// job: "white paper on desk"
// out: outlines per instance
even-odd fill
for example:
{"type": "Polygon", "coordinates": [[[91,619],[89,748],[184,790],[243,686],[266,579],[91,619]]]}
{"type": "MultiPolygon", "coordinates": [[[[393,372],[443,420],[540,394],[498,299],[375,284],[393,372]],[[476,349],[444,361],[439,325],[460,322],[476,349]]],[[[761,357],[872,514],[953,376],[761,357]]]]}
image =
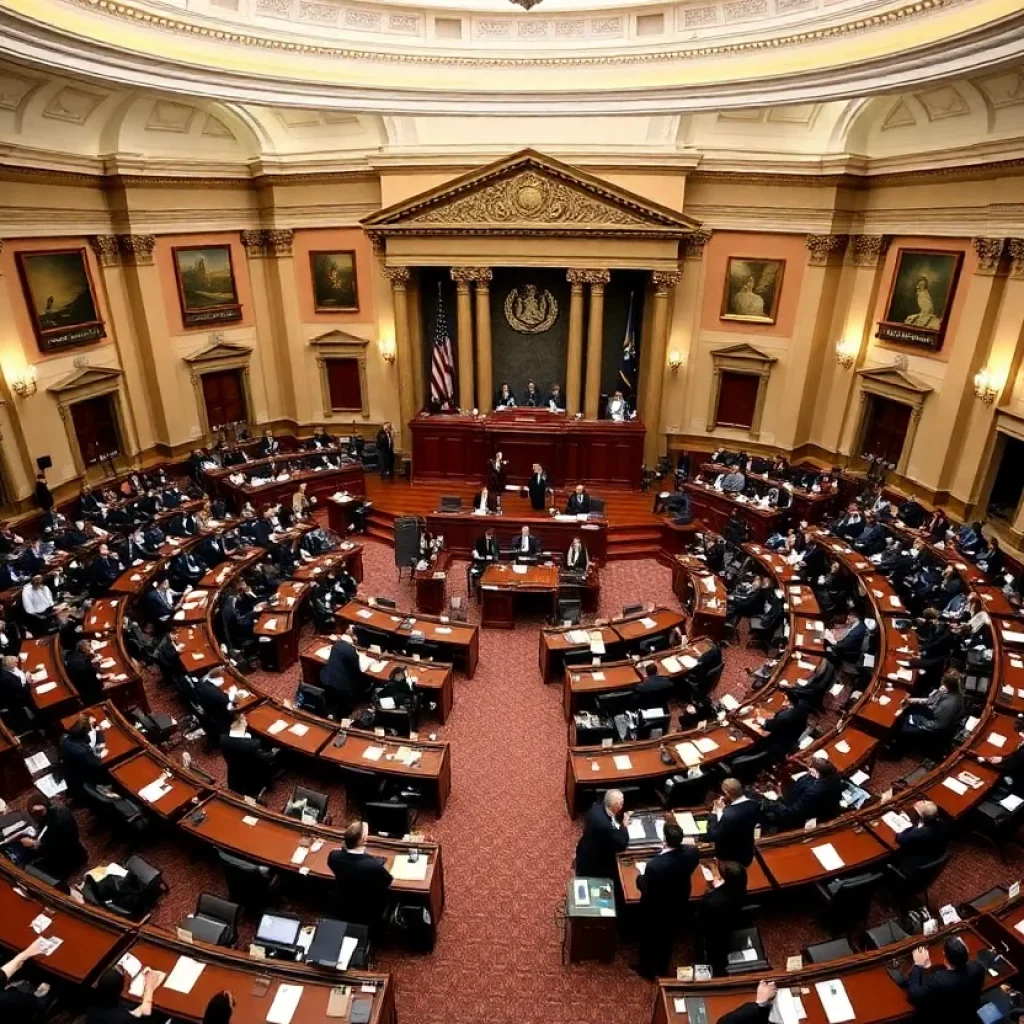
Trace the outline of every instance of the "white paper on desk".
{"type": "Polygon", "coordinates": [[[50,762],[45,752],[39,752],[24,759],[26,767],[30,774],[34,775],[50,766],[50,762]]]}
{"type": "Polygon", "coordinates": [[[265,628],[272,631],[276,630],[278,625],[278,620],[275,616],[267,620],[265,624],[265,628]]]}
{"type": "Polygon", "coordinates": [[[631,820],[627,827],[627,832],[630,839],[637,840],[642,840],[646,836],[646,832],[643,820],[631,820]]]}
{"type": "Polygon", "coordinates": [[[242,819],[243,824],[249,827],[253,827],[257,825],[259,821],[257,817],[249,815],[245,815],[242,819]]]}
{"type": "Polygon", "coordinates": [[[57,683],[53,682],[49,682],[37,687],[35,691],[36,695],[43,695],[57,689],[57,683]]]}
{"type": "Polygon", "coordinates": [[[398,880],[417,881],[425,881],[429,864],[427,857],[421,854],[416,861],[410,861],[407,855],[400,854],[395,856],[391,871],[392,877],[398,880]]]}
{"type": "Polygon", "coordinates": [[[700,866],[703,877],[708,884],[712,884],[714,881],[714,875],[710,868],[703,864],[700,865],[700,866]]]}
{"type": "Polygon", "coordinates": [[[836,980],[815,983],[815,988],[829,1024],[842,1024],[849,1021],[855,1021],[856,1017],[842,981],[836,980]]]}
{"type": "Polygon", "coordinates": [[[869,773],[860,769],[852,775],[849,781],[856,786],[862,786],[870,777],[869,773]]]}
{"type": "Polygon", "coordinates": [[[911,682],[913,681],[913,671],[908,668],[899,668],[895,674],[896,679],[911,682]]]}
{"type": "Polygon", "coordinates": [[[66,781],[62,780],[58,782],[52,773],[35,780],[35,786],[46,796],[51,799],[60,793],[67,790],[67,786],[66,781]]]}
{"type": "Polygon", "coordinates": [[[864,654],[862,659],[863,667],[870,669],[875,667],[876,661],[875,656],[871,654],[864,654]]]}
{"type": "Polygon", "coordinates": [[[718,749],[718,744],[713,740],[707,737],[702,737],[695,740],[694,744],[698,750],[703,754],[707,754],[718,749]]]}
{"type": "Polygon", "coordinates": [[[382,710],[395,710],[395,699],[392,697],[385,696],[379,698],[379,705],[382,710]]]}
{"type": "Polygon", "coordinates": [[[628,755],[613,755],[613,761],[614,765],[617,770],[630,770],[632,767],[632,763],[628,755]]]}
{"type": "Polygon", "coordinates": [[[173,618],[174,621],[184,621],[185,617],[185,612],[180,610],[174,613],[173,618]]]}
{"type": "Polygon", "coordinates": [[[368,609],[360,609],[355,613],[360,617],[366,619],[372,618],[373,613],[368,609]]]}
{"type": "Polygon", "coordinates": [[[641,625],[648,629],[656,628],[656,620],[648,616],[647,615],[639,620],[641,625]]]}
{"type": "MultiPolygon", "coordinates": [[[[356,653],[358,657],[359,670],[364,673],[368,671],[373,661],[366,655],[360,651],[356,653]]],[[[329,654],[329,648],[328,650],[328,656],[329,654]]]]}
{"type": "Polygon", "coordinates": [[[769,1024],[797,1024],[807,1016],[799,997],[795,996],[790,988],[777,989],[776,997],[769,1015],[769,1024]]]}
{"type": "Polygon", "coordinates": [[[586,630],[575,629],[577,630],[570,630],[565,634],[567,641],[573,644],[585,644],[589,642],[590,638],[586,630]]]}
{"type": "Polygon", "coordinates": [[[433,632],[437,635],[450,635],[453,631],[451,627],[443,626],[436,626],[433,632]]]}
{"type": "Polygon", "coordinates": [[[142,963],[133,955],[126,952],[118,962],[118,966],[127,974],[129,978],[134,978],[139,974],[142,969],[142,963]]]}
{"type": "Polygon", "coordinates": [[[886,823],[894,833],[899,834],[912,826],[910,819],[900,812],[894,811],[890,811],[882,815],[882,821],[886,823]]]}
{"type": "Polygon", "coordinates": [[[512,566],[514,574],[526,575],[528,566],[516,564],[512,566]]]}
{"type": "Polygon", "coordinates": [[[891,698],[887,695],[883,694],[878,697],[878,702],[880,706],[886,706],[891,702],[891,698]]]}
{"type": "Polygon", "coordinates": [[[145,786],[138,792],[139,797],[150,803],[154,803],[158,801],[165,795],[170,792],[172,787],[162,778],[158,778],[145,786]]]}
{"type": "Polygon", "coordinates": [[[276,735],[283,731],[287,728],[287,721],[280,719],[278,719],[269,726],[267,731],[271,735],[276,735]]]}
{"type": "Polygon", "coordinates": [[[684,741],[675,745],[676,752],[686,767],[694,767],[700,764],[702,760],[702,756],[697,748],[692,742],[684,741]]]}
{"type": "Polygon", "coordinates": [[[851,748],[848,742],[844,740],[841,740],[834,745],[834,749],[838,752],[844,754],[850,753],[851,748]]]}
{"type": "Polygon", "coordinates": [[[817,847],[812,847],[812,852],[826,871],[836,871],[841,869],[846,865],[837,852],[832,844],[828,843],[817,847]]]}
{"type": "Polygon", "coordinates": [[[352,956],[358,944],[357,938],[350,936],[344,936],[342,943],[337,964],[337,969],[342,971],[347,970],[352,956]]]}
{"type": "Polygon", "coordinates": [[[679,674],[682,670],[682,666],[679,660],[674,656],[669,656],[661,660],[661,666],[663,670],[670,674],[679,674]]]}
{"type": "Polygon", "coordinates": [[[696,820],[692,812],[687,811],[675,812],[675,817],[676,821],[682,829],[685,836],[695,836],[700,834],[700,830],[696,820]]]}
{"type": "Polygon", "coordinates": [[[266,1018],[267,1024],[290,1024],[303,993],[303,986],[281,983],[278,988],[277,992],[266,1018]]]}
{"type": "Polygon", "coordinates": [[[967,786],[957,779],[950,777],[943,780],[942,785],[956,794],[962,796],[967,792],[967,786]]]}
{"type": "Polygon", "coordinates": [[[308,733],[309,729],[307,725],[300,723],[295,723],[287,730],[292,734],[300,738],[304,736],[308,733]]]}
{"type": "Polygon", "coordinates": [[[1002,748],[1006,742],[1006,737],[999,733],[991,731],[987,738],[987,742],[998,748],[1002,748]]]}
{"type": "Polygon", "coordinates": [[[308,854],[308,847],[298,846],[293,853],[291,859],[291,863],[299,865],[303,863],[308,854]]]}
{"type": "Polygon", "coordinates": [[[371,746],[365,749],[362,755],[363,759],[367,759],[373,761],[379,761],[385,751],[383,747],[371,746]]]}
{"type": "Polygon", "coordinates": [[[1014,794],[1010,794],[999,801],[1000,805],[1005,808],[1008,812],[1014,812],[1022,804],[1024,804],[1024,799],[1014,794]]]}
{"type": "Polygon", "coordinates": [[[689,655],[682,655],[679,659],[682,666],[686,669],[693,669],[698,664],[697,659],[689,655]]]}
{"type": "Polygon", "coordinates": [[[44,914],[38,914],[30,924],[31,929],[41,936],[52,923],[52,919],[44,914]]]}
{"type": "Polygon", "coordinates": [[[1024,660],[1022,660],[1018,657],[1013,657],[1011,656],[1009,660],[1011,667],[1018,669],[1024,669],[1024,660]]]}
{"type": "Polygon", "coordinates": [[[595,655],[601,656],[606,653],[606,648],[604,643],[601,639],[590,641],[590,652],[595,655]]]}
{"type": "Polygon", "coordinates": [[[605,673],[601,672],[592,672],[591,675],[592,680],[596,682],[601,682],[606,681],[605,673]]]}
{"type": "Polygon", "coordinates": [[[186,994],[190,993],[206,965],[187,956],[180,956],[165,981],[163,987],[169,990],[186,994]]]}
{"type": "Polygon", "coordinates": [[[1024,643],[1024,633],[1003,628],[1003,638],[1006,642],[1013,643],[1024,643]]]}
{"type": "Polygon", "coordinates": [[[198,661],[202,661],[205,655],[202,653],[193,652],[191,656],[193,660],[198,661]]]}
{"type": "Polygon", "coordinates": [[[733,711],[739,707],[739,701],[731,694],[724,694],[720,701],[721,705],[728,711],[733,711]]]}

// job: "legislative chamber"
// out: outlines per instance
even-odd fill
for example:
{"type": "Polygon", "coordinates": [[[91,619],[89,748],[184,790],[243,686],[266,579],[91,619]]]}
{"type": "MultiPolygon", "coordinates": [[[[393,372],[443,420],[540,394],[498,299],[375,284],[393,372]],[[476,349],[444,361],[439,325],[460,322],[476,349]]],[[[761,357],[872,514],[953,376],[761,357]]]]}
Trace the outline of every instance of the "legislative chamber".
{"type": "Polygon", "coordinates": [[[0,0],[0,863],[0,1024],[895,1024],[1017,1024],[1024,1011],[1024,9],[1006,0],[281,0],[0,0]]]}

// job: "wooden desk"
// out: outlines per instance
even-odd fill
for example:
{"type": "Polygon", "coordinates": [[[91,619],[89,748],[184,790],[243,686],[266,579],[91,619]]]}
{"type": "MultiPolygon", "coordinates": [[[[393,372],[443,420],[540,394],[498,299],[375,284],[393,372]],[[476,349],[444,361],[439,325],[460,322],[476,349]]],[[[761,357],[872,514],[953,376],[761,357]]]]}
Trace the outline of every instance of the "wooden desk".
{"type": "Polygon", "coordinates": [[[496,412],[484,417],[421,414],[411,420],[413,480],[448,478],[477,481],[483,476],[488,458],[501,450],[509,462],[508,477],[510,483],[526,484],[534,463],[542,463],[553,486],[560,487],[578,480],[592,486],[604,484],[640,488],[645,430],[643,423],[581,420],[532,408],[496,412]]]}
{"type": "Polygon", "coordinates": [[[741,546],[743,551],[753,557],[780,586],[790,583],[799,582],[800,576],[798,569],[787,561],[781,554],[766,548],[761,543],[747,543],[741,546]]]}
{"type": "Polygon", "coordinates": [[[21,667],[29,676],[29,689],[34,708],[41,716],[50,721],[60,719],[81,706],[81,699],[66,675],[56,635],[27,640],[22,644],[21,653],[28,655],[21,663],[21,667]],[[31,679],[32,673],[45,672],[45,678],[31,679]]]}
{"type": "Polygon", "coordinates": [[[295,581],[288,581],[279,585],[277,592],[271,597],[268,608],[262,611],[254,627],[254,635],[261,638],[260,649],[264,666],[272,671],[285,672],[298,661],[298,641],[301,609],[309,591],[309,584],[295,581]]]}
{"type": "MultiPolygon", "coordinates": [[[[646,849],[630,849],[617,855],[619,878],[626,905],[637,905],[640,900],[638,881],[640,871],[637,865],[649,861],[660,852],[660,847],[651,847],[646,849]]],[[[772,884],[759,861],[755,859],[747,869],[747,894],[752,897],[763,896],[772,890],[772,884]]],[[[699,900],[711,890],[713,884],[708,881],[699,866],[691,876],[691,902],[699,900]]],[[[701,858],[701,866],[712,870],[715,858],[710,854],[701,858]]]]}
{"type": "Polygon", "coordinates": [[[207,631],[204,623],[197,626],[180,627],[172,631],[171,638],[186,672],[190,674],[201,675],[222,663],[223,659],[219,646],[207,631]]]}
{"type": "Polygon", "coordinates": [[[365,494],[365,478],[362,463],[345,460],[339,468],[300,469],[291,472],[286,480],[277,480],[258,486],[249,483],[253,472],[268,468],[271,463],[298,462],[307,465],[319,459],[324,454],[340,454],[336,452],[309,452],[290,455],[285,458],[263,459],[241,465],[233,466],[226,470],[204,471],[203,476],[210,484],[210,490],[224,498],[237,513],[248,500],[257,509],[280,502],[289,502],[301,483],[307,484],[307,497],[320,500],[341,490],[360,495],[365,494]],[[239,471],[246,476],[247,483],[235,484],[229,478],[239,471]]]}
{"type": "Polygon", "coordinates": [[[779,888],[785,888],[819,882],[844,874],[851,874],[887,857],[890,851],[882,842],[860,824],[844,824],[840,823],[811,830],[801,842],[785,834],[760,840],[757,847],[757,856],[772,882],[779,888]],[[835,871],[826,870],[812,850],[830,843],[843,862],[843,866],[835,871]]]}
{"type": "Polygon", "coordinates": [[[689,555],[676,555],[672,560],[673,591],[680,603],[690,611],[690,631],[696,635],[707,635],[717,642],[721,642],[726,616],[727,592],[721,579],[707,569],[703,561],[689,555]]]}
{"type": "Polygon", "coordinates": [[[200,800],[204,793],[202,788],[184,778],[184,769],[177,769],[164,759],[156,755],[150,747],[110,769],[111,775],[117,784],[139,802],[142,807],[151,810],[163,819],[174,820],[200,800]],[[149,802],[139,795],[141,790],[165,773],[170,772],[166,780],[171,790],[154,802],[149,802]]]}
{"type": "Polygon", "coordinates": [[[488,529],[493,529],[503,554],[507,554],[524,526],[528,526],[532,534],[536,536],[543,552],[563,555],[567,551],[574,537],[579,535],[592,561],[600,566],[605,562],[607,554],[607,521],[602,518],[593,518],[583,522],[571,517],[557,518],[541,514],[513,515],[507,513],[499,515],[476,515],[471,512],[432,512],[426,517],[427,527],[430,532],[444,537],[445,548],[459,558],[467,559],[471,557],[474,544],[488,529]]]}
{"type": "Polygon", "coordinates": [[[112,703],[101,703],[69,716],[60,723],[65,733],[83,713],[95,721],[102,736],[105,750],[102,760],[107,769],[135,754],[146,745],[145,739],[139,731],[132,728],[112,703]],[[107,728],[102,728],[103,723],[108,723],[107,728]]]}
{"type": "Polygon", "coordinates": [[[689,482],[683,486],[690,496],[693,514],[698,517],[715,532],[721,534],[732,513],[736,510],[748,528],[750,540],[763,545],[772,534],[782,531],[790,517],[789,510],[766,510],[705,485],[689,482]]]}
{"type": "Polygon", "coordinates": [[[447,575],[454,558],[451,550],[445,549],[438,553],[435,561],[422,570],[416,569],[413,573],[415,588],[416,609],[420,612],[432,615],[441,615],[445,610],[447,575]]]}
{"type": "Polygon", "coordinates": [[[341,537],[347,536],[349,529],[354,523],[353,512],[362,499],[346,494],[333,494],[324,496],[323,503],[327,511],[329,529],[341,537]]]}
{"type": "Polygon", "coordinates": [[[357,582],[362,582],[364,577],[362,544],[348,540],[343,540],[339,547],[316,557],[312,560],[301,565],[292,573],[292,580],[303,582],[316,582],[320,576],[329,576],[337,573],[340,567],[344,567],[357,582]]]}
{"type": "Polygon", "coordinates": [[[423,639],[439,647],[445,660],[461,666],[468,678],[473,678],[479,657],[479,627],[462,623],[446,622],[439,617],[420,615],[415,616],[373,606],[366,600],[356,599],[335,612],[336,618],[345,626],[367,627],[385,634],[397,644],[403,645],[417,632],[422,633],[423,639]]]}
{"type": "Polygon", "coordinates": [[[338,734],[334,723],[284,706],[280,701],[268,700],[245,712],[248,730],[274,746],[315,758],[322,748],[338,734]]]}
{"type": "Polygon", "coordinates": [[[339,747],[334,740],[320,751],[320,758],[343,767],[372,772],[388,777],[422,784],[428,789],[428,796],[439,814],[443,813],[451,788],[451,758],[449,744],[445,741],[415,741],[389,738],[358,730],[348,729],[344,744],[339,747]],[[421,758],[409,767],[394,757],[402,748],[421,751],[421,758]],[[365,756],[378,750],[384,751],[380,756],[373,758],[365,756]]]}
{"type": "Polygon", "coordinates": [[[481,626],[511,629],[515,627],[515,611],[516,597],[523,595],[544,595],[549,602],[551,619],[555,617],[559,578],[558,568],[551,565],[516,566],[506,563],[488,565],[480,579],[481,608],[481,626]]]}
{"type": "Polygon", "coordinates": [[[303,985],[303,993],[292,1020],[297,1024],[337,1024],[338,1019],[326,1016],[331,989],[341,984],[354,985],[355,998],[374,1000],[369,1024],[395,1024],[394,994],[389,975],[331,971],[283,961],[253,960],[247,954],[201,943],[182,943],[167,933],[152,926],[144,927],[128,950],[144,966],[169,973],[182,955],[202,961],[205,967],[189,993],[174,992],[161,985],[154,995],[154,1015],[168,1015],[191,1022],[200,1022],[210,998],[220,991],[229,990],[235,995],[234,1016],[246,1024],[265,1021],[281,984],[303,985]],[[363,983],[374,985],[372,996],[361,991],[363,983]],[[265,990],[257,983],[262,977],[269,983],[265,990]]]}

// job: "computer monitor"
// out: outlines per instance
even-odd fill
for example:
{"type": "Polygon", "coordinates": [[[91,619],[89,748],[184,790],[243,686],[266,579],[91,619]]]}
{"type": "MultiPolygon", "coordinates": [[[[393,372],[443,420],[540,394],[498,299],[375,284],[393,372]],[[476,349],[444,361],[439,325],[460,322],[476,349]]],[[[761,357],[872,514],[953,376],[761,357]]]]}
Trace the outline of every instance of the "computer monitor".
{"type": "Polygon", "coordinates": [[[255,939],[256,943],[291,947],[296,945],[302,921],[293,918],[270,914],[263,914],[258,926],[255,939]]]}
{"type": "Polygon", "coordinates": [[[411,826],[409,805],[405,803],[389,802],[368,802],[365,807],[364,817],[370,834],[401,838],[409,832],[411,826]]]}

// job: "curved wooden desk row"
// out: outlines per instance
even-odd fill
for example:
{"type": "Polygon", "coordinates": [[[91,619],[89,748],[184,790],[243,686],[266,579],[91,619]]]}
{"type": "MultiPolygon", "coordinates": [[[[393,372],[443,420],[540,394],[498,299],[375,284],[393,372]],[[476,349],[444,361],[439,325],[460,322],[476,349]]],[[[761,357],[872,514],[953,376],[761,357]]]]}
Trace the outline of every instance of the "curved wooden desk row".
{"type": "Polygon", "coordinates": [[[357,598],[336,611],[335,616],[343,628],[352,625],[372,633],[385,634],[390,641],[403,644],[416,637],[440,649],[444,661],[458,665],[469,679],[473,677],[479,660],[479,630],[477,626],[451,621],[445,616],[434,616],[416,613],[408,613],[378,605],[373,598],[363,599],[357,598]]]}
{"type": "Polygon", "coordinates": [[[689,555],[674,555],[671,562],[673,591],[682,606],[688,609],[690,614],[690,632],[694,635],[706,635],[716,642],[722,641],[727,613],[728,595],[723,581],[707,568],[703,560],[689,555]]]}
{"type": "MultiPolygon", "coordinates": [[[[343,846],[343,830],[324,825],[309,825],[277,813],[214,784],[185,767],[150,744],[109,702],[86,711],[106,727],[103,732],[106,749],[103,759],[118,787],[162,820],[177,825],[185,834],[296,879],[308,876],[319,882],[334,881],[326,861],[331,852],[343,846]]],[[[368,845],[369,852],[384,858],[395,879],[392,889],[402,896],[427,905],[436,924],[444,905],[444,885],[440,846],[436,843],[372,837],[368,845]],[[408,854],[411,849],[419,850],[417,861],[409,863],[408,854]]],[[[247,712],[250,729],[277,742],[287,735],[304,741],[315,726],[298,718],[276,719],[273,710],[262,705],[247,712]],[[277,721],[286,721],[287,728],[268,733],[277,721]],[[300,737],[290,729],[309,729],[300,737]]],[[[66,728],[77,718],[77,713],[63,722],[66,728]]],[[[371,743],[376,737],[363,735],[363,739],[371,743]]],[[[326,738],[316,733],[315,741],[326,738]]]]}
{"type": "Polygon", "coordinates": [[[703,484],[689,482],[682,485],[690,497],[693,514],[704,522],[710,529],[719,534],[723,534],[725,526],[733,512],[737,512],[747,527],[752,540],[762,544],[773,534],[783,529],[790,516],[790,509],[763,509],[748,501],[741,501],[732,495],[703,484]]]}
{"type": "MultiPolygon", "coordinates": [[[[810,884],[862,870],[888,858],[896,848],[896,834],[882,816],[890,811],[901,812],[921,798],[932,800],[954,821],[972,810],[998,781],[1000,773],[978,762],[978,758],[1012,753],[1020,744],[1014,719],[994,707],[1002,688],[1002,667],[1008,656],[1000,630],[994,629],[994,676],[985,708],[960,746],[948,758],[888,803],[876,803],[809,830],[794,830],[758,840],[756,855],[757,874],[751,874],[751,888],[764,882],[763,891],[810,884]],[[830,843],[844,863],[838,870],[827,871],[812,850],[830,843]]],[[[843,774],[868,761],[881,736],[896,724],[896,710],[915,681],[917,673],[898,664],[916,654],[916,636],[896,630],[892,588],[869,562],[843,542],[823,534],[822,539],[833,555],[858,577],[881,630],[881,641],[871,681],[835,727],[789,761],[794,770],[802,769],[807,758],[822,750],[843,774]]],[[[756,731],[753,716],[759,711],[770,712],[782,706],[781,681],[794,682],[818,661],[800,649],[790,583],[790,596],[790,649],[775,670],[767,686],[729,716],[730,722],[702,732],[677,734],[666,739],[674,755],[676,743],[710,738],[718,746],[702,755],[702,765],[729,756],[744,748],[747,735],[756,731]]],[[[570,753],[582,776],[582,761],[591,758],[602,767],[595,779],[627,781],[631,776],[655,778],[682,770],[680,765],[664,766],[656,751],[658,740],[638,745],[621,744],[600,757],[593,748],[570,753]],[[633,766],[629,771],[616,770],[610,754],[627,754],[633,766]],[[635,759],[630,746],[642,747],[635,759]]],[[[631,849],[620,855],[620,875],[628,898],[638,899],[635,863],[651,856],[650,844],[646,850],[631,849]]],[[[748,544],[747,549],[774,576],[779,556],[748,544]]],[[[783,561],[778,573],[783,576],[792,568],[783,561]]],[[[1024,658],[1024,642],[1018,647],[1024,658]]]]}
{"type": "MultiPolygon", "coordinates": [[[[828,1018],[816,985],[836,981],[841,981],[854,1012],[857,1024],[886,1024],[911,1018],[915,1011],[903,989],[889,976],[887,969],[895,958],[900,960],[905,974],[909,973],[909,956],[916,945],[927,945],[933,963],[942,963],[942,945],[950,935],[960,935],[972,955],[990,947],[990,942],[973,923],[954,925],[939,931],[925,941],[918,937],[877,951],[818,965],[810,965],[796,971],[750,974],[701,982],[682,982],[660,978],[651,1024],[689,1024],[690,1016],[683,1010],[686,998],[700,998],[706,1007],[708,1024],[714,1024],[733,1009],[754,1000],[758,982],[762,977],[776,980],[779,989],[788,988],[803,1002],[807,1024],[825,1024],[828,1018]]],[[[1000,960],[996,976],[986,972],[984,987],[988,990],[1012,978],[1017,970],[1009,963],[1000,960]]]]}
{"type": "MultiPolygon", "coordinates": [[[[389,974],[325,970],[296,963],[252,959],[246,954],[198,942],[186,944],[154,925],[134,923],[95,907],[79,904],[56,890],[43,886],[6,861],[0,861],[0,945],[13,953],[27,947],[38,936],[31,923],[41,914],[51,919],[43,935],[64,940],[50,956],[36,958],[33,965],[54,980],[80,985],[91,984],[103,970],[115,966],[125,954],[131,954],[143,965],[169,973],[181,955],[202,963],[204,969],[187,995],[161,986],[154,995],[154,1016],[170,1015],[191,1022],[201,1022],[207,1004],[215,993],[229,989],[235,996],[235,1017],[248,1023],[264,1022],[282,984],[301,985],[303,989],[294,1018],[304,1024],[331,1024],[339,1019],[326,1013],[333,988],[350,985],[355,999],[372,1000],[371,1024],[392,1024],[395,1020],[394,987],[389,974]]],[[[134,1002],[140,1001],[127,993],[125,997],[134,1002]]]]}
{"type": "Polygon", "coordinates": [[[589,651],[596,657],[618,660],[624,656],[627,648],[636,646],[645,640],[681,626],[686,622],[686,617],[678,611],[663,606],[649,612],[645,610],[626,616],[614,617],[606,622],[588,627],[561,627],[541,630],[539,644],[539,666],[544,683],[554,682],[564,678],[566,656],[583,656],[589,651]]]}

